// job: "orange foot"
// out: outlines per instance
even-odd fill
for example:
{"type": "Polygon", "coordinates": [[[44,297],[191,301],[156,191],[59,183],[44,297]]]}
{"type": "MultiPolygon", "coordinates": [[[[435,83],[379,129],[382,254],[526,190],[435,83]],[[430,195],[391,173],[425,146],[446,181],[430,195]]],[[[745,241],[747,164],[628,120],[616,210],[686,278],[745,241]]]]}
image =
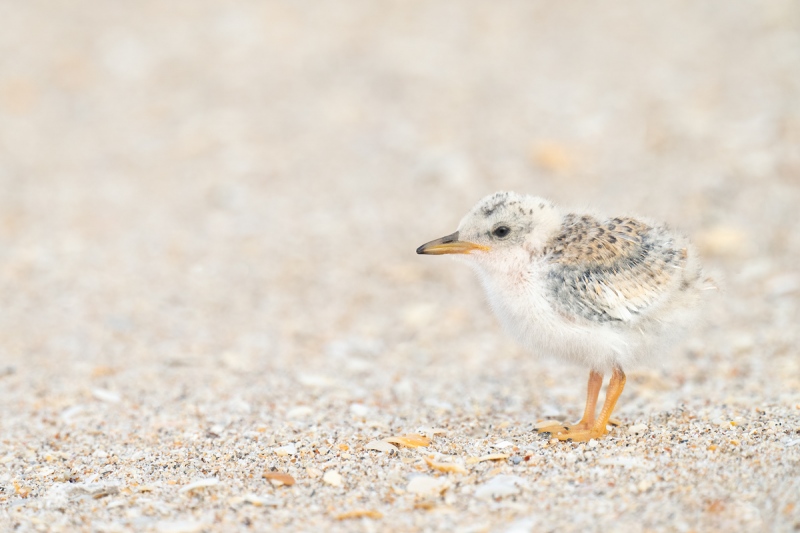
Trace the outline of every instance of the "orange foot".
{"type": "Polygon", "coordinates": [[[549,433],[552,437],[562,441],[584,442],[594,439],[599,439],[608,433],[606,428],[617,401],[624,387],[626,379],[624,372],[617,367],[613,372],[607,389],[606,398],[599,417],[594,417],[597,396],[602,383],[602,376],[594,371],[591,372],[588,387],[587,402],[583,418],[579,423],[571,426],[558,424],[546,425],[535,430],[540,433],[549,433]]]}
{"type": "Polygon", "coordinates": [[[553,437],[561,441],[586,442],[592,439],[598,439],[604,436],[608,432],[603,428],[599,428],[595,427],[591,428],[581,428],[573,426],[559,431],[556,427],[553,431],[549,432],[553,437]]]}
{"type": "Polygon", "coordinates": [[[541,427],[535,429],[536,432],[541,433],[549,433],[554,436],[565,433],[581,431],[590,429],[591,425],[586,422],[579,422],[572,425],[557,423],[541,427]]]}

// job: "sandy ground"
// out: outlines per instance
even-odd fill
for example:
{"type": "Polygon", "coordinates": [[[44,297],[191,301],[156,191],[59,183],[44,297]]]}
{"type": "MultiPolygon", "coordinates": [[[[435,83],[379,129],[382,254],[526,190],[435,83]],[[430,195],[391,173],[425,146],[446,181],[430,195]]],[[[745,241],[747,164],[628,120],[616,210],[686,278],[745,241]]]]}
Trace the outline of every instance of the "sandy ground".
{"type": "Polygon", "coordinates": [[[592,2],[520,1],[173,2],[5,1],[0,6],[0,531],[473,531],[796,531],[800,526],[800,226],[800,9],[795,1],[625,2],[599,8],[592,2]],[[613,214],[638,213],[666,221],[692,235],[722,290],[708,300],[699,326],[655,366],[632,371],[616,414],[621,424],[606,439],[588,444],[551,443],[531,430],[543,419],[579,419],[587,371],[524,352],[502,333],[469,269],[444,258],[415,256],[416,245],[454,230],[461,216],[478,198],[497,189],[511,189],[613,214]],[[399,447],[382,440],[409,433],[430,437],[427,447],[399,447]]]}

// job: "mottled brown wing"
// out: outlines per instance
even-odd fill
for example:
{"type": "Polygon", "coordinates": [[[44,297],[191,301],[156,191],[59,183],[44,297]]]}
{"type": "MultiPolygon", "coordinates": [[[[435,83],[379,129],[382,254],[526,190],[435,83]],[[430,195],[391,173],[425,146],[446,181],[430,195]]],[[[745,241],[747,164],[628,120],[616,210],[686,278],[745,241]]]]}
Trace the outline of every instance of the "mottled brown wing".
{"type": "Polygon", "coordinates": [[[669,293],[674,283],[679,283],[682,269],[686,261],[686,250],[677,246],[672,235],[663,227],[653,227],[631,218],[619,218],[603,221],[587,216],[569,215],[565,218],[561,233],[548,244],[547,253],[552,266],[548,276],[548,283],[560,310],[567,316],[578,316],[596,321],[629,321],[644,315],[669,293]]]}

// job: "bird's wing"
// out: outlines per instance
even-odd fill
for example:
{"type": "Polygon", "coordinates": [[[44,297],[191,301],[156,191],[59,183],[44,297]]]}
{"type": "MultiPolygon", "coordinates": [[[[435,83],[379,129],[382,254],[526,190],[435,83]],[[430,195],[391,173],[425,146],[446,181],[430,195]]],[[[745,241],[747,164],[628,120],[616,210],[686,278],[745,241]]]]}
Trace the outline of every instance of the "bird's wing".
{"type": "Polygon", "coordinates": [[[665,227],[652,227],[633,218],[617,218],[603,221],[587,216],[568,215],[564,220],[561,232],[549,242],[545,253],[549,261],[548,284],[555,297],[556,305],[565,316],[578,316],[598,322],[620,321],[629,322],[645,315],[667,297],[682,280],[681,273],[687,258],[687,250],[677,245],[673,236],[665,227]]]}

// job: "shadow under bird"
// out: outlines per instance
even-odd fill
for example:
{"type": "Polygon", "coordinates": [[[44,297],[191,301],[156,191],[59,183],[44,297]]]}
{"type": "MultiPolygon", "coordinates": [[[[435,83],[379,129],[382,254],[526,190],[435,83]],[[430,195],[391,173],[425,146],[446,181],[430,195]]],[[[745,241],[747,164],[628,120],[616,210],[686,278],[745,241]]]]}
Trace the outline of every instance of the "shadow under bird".
{"type": "Polygon", "coordinates": [[[666,345],[676,340],[690,321],[702,290],[708,288],[696,253],[686,238],[663,225],[642,219],[627,217],[606,218],[590,214],[566,212],[543,198],[500,191],[484,198],[462,219],[456,232],[418,247],[417,253],[428,255],[456,254],[474,267],[485,289],[492,308],[507,331],[533,353],[550,355],[582,364],[590,369],[584,417],[574,425],[553,425],[537,429],[561,440],[586,441],[602,437],[626,381],[624,370],[652,361],[666,345]],[[600,415],[596,416],[597,401],[605,373],[611,374],[600,415]]]}

